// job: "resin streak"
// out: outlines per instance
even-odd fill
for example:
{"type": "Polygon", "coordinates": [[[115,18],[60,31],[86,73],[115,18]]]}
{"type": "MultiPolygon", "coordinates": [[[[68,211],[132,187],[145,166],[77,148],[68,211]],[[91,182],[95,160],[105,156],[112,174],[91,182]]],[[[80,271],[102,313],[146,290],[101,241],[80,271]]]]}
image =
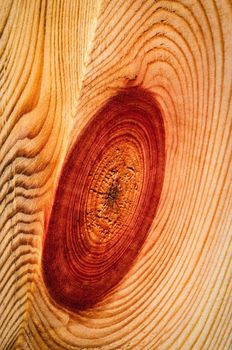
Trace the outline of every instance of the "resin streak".
{"type": "Polygon", "coordinates": [[[50,218],[45,234],[42,258],[42,270],[45,283],[51,297],[60,305],[73,311],[83,310],[92,307],[112,290],[127,273],[138,254],[146,238],[157,208],[161,193],[164,175],[165,159],[165,133],[161,113],[153,96],[148,92],[140,88],[127,88],[111,98],[91,120],[85,128],[68,155],[63,167],[58,185],[50,218]]]}

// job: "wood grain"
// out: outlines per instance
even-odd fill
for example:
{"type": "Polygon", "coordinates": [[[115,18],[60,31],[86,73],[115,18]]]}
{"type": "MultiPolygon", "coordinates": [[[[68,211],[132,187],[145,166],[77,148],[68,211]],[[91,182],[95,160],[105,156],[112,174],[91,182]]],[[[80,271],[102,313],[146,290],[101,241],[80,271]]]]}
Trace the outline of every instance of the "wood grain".
{"type": "Polygon", "coordinates": [[[160,349],[213,349],[229,350],[232,344],[232,236],[231,227],[232,209],[231,126],[232,105],[231,101],[232,53],[232,7],[230,1],[176,1],[130,0],[108,1],[2,0],[0,11],[0,109],[1,113],[0,160],[0,341],[0,350],[18,349],[74,349],[160,349]],[[46,219],[50,213],[61,170],[68,153],[87,124],[108,100],[126,86],[143,88],[150,91],[155,98],[163,116],[165,132],[165,178],[157,212],[143,246],[133,266],[113,291],[92,309],[72,312],[60,306],[50,297],[42,277],[41,259],[46,219]]]}

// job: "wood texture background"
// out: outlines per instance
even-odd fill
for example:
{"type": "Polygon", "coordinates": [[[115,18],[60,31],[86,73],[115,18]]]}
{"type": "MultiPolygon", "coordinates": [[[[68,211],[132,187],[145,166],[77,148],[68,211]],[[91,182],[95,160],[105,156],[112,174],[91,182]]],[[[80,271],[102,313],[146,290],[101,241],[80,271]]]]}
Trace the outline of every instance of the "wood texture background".
{"type": "Polygon", "coordinates": [[[232,5],[230,1],[177,1],[130,0],[108,1],[82,0],[78,1],[52,0],[1,0],[0,11],[0,110],[1,114],[0,151],[0,350],[23,349],[41,350],[66,349],[143,349],[147,350],[196,349],[229,350],[232,345],[232,235],[231,228],[232,172],[231,163],[232,139],[231,135],[232,107],[231,101],[232,53],[232,5]],[[48,296],[41,277],[40,263],[44,223],[49,213],[59,172],[67,151],[89,119],[109,97],[126,85],[147,87],[155,94],[163,114],[166,133],[166,166],[164,186],[159,207],[147,240],[133,268],[107,300],[93,310],[72,314],[57,306],[48,296]]]}

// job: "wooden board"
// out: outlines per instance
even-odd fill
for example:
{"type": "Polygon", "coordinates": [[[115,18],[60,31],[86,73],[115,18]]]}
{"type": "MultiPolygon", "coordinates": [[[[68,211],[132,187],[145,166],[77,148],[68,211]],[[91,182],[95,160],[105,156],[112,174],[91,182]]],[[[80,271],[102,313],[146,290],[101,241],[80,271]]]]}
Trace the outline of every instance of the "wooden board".
{"type": "Polygon", "coordinates": [[[231,98],[232,58],[232,7],[230,1],[178,1],[130,0],[108,1],[82,0],[78,1],[48,0],[1,0],[0,13],[0,108],[1,118],[0,143],[0,346],[0,350],[23,349],[44,350],[63,349],[144,349],[149,350],[196,349],[229,350],[232,345],[232,236],[231,224],[232,174],[231,162],[232,140],[231,134],[232,108],[231,98]],[[55,303],[48,294],[41,272],[41,261],[45,222],[49,216],[62,165],[67,154],[89,120],[109,99],[126,86],[148,89],[155,97],[163,116],[165,131],[165,176],[159,205],[146,240],[132,268],[109,295],[92,309],[72,312],[55,303]]]}

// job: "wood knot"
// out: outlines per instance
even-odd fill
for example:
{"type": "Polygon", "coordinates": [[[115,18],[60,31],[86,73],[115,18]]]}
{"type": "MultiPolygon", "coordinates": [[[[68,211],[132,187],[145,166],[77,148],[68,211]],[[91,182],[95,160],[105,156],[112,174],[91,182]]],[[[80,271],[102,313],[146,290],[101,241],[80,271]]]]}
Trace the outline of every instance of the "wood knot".
{"type": "Polygon", "coordinates": [[[73,311],[83,310],[92,307],[117,285],[131,267],[147,236],[148,231],[154,218],[161,193],[164,174],[165,158],[165,142],[163,121],[160,111],[154,98],[149,92],[139,88],[126,88],[110,99],[92,119],[85,128],[68,155],[62,170],[56,193],[49,223],[45,236],[42,257],[42,268],[44,280],[50,295],[58,304],[73,311]]]}

